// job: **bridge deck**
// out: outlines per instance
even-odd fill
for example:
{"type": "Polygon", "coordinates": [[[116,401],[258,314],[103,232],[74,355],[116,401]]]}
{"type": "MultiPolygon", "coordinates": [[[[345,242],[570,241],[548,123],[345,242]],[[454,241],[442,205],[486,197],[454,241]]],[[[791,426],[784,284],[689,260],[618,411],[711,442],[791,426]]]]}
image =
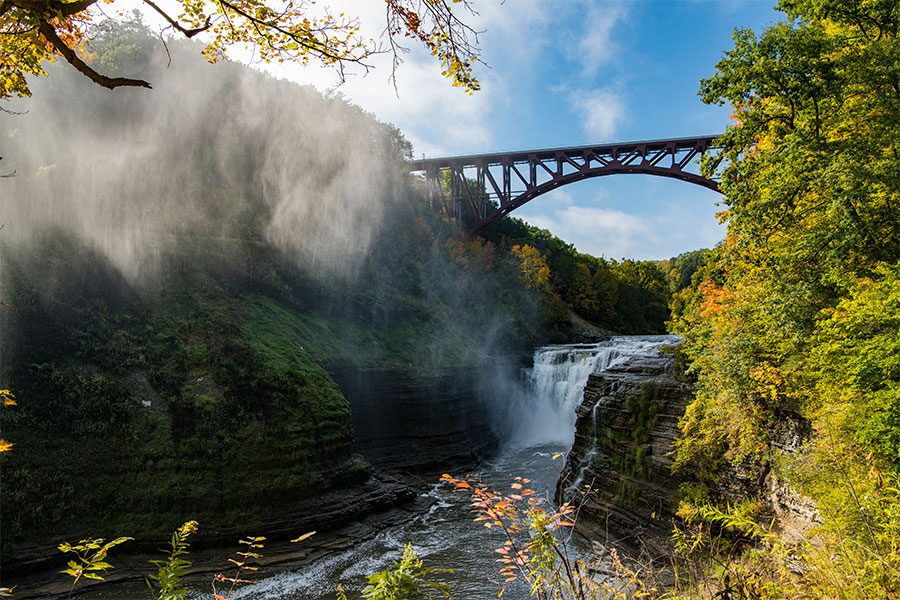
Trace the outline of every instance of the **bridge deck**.
{"type": "Polygon", "coordinates": [[[666,149],[677,151],[693,149],[699,144],[708,149],[717,147],[714,143],[718,136],[712,135],[680,138],[636,141],[537,149],[428,158],[410,161],[410,172],[424,171],[430,168],[442,169],[440,168],[475,166],[481,164],[499,164],[505,162],[523,162],[552,159],[560,155],[581,157],[587,151],[599,156],[612,156],[617,153],[627,152],[643,147],[649,152],[666,149]]]}
{"type": "Polygon", "coordinates": [[[647,174],[678,179],[718,191],[718,182],[688,169],[709,151],[722,146],[716,144],[717,135],[650,140],[441,157],[411,161],[410,172],[424,172],[428,196],[434,206],[449,217],[461,222],[465,211],[472,230],[479,231],[534,198],[561,186],[593,177],[617,174],[647,174]]]}

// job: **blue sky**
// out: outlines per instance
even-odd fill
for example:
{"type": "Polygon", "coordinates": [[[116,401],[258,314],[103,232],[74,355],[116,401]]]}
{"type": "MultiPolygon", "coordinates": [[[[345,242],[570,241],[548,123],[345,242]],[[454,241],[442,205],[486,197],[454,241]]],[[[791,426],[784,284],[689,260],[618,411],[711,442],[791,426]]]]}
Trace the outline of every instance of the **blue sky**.
{"type": "MultiPolygon", "coordinates": [[[[368,76],[354,70],[337,90],[379,118],[396,124],[414,144],[417,156],[432,156],[708,134],[722,131],[728,121],[729,108],[702,105],[697,95],[699,79],[713,74],[715,64],[731,44],[731,33],[736,26],[757,29],[781,19],[772,0],[470,0],[478,15],[469,20],[484,33],[479,37],[488,68],[479,69],[483,90],[470,98],[439,76],[439,67],[425,51],[412,50],[399,70],[396,92],[390,80],[390,57],[377,57],[368,76]]],[[[725,230],[715,220],[717,193],[684,182],[651,176],[620,175],[579,182],[536,199],[513,213],[575,244],[579,250],[612,258],[658,259],[719,242],[725,230]]],[[[364,35],[379,37],[384,23],[384,4],[376,0],[330,0],[319,3],[360,16],[364,35]]],[[[283,64],[265,68],[277,76],[331,91],[338,81],[333,69],[283,64]]]]}
{"type": "MultiPolygon", "coordinates": [[[[667,0],[619,2],[594,1],[508,0],[504,3],[477,0],[483,57],[489,67],[480,71],[484,89],[471,99],[428,74],[428,57],[412,56],[399,72],[399,98],[391,88],[373,91],[373,86],[385,86],[385,73],[371,73],[363,81],[353,77],[340,91],[375,114],[398,125],[415,144],[417,156],[466,153],[707,134],[722,131],[728,121],[729,108],[702,105],[697,95],[699,79],[712,75],[716,62],[730,46],[734,27],[760,28],[781,18],[769,0],[667,0]]],[[[717,243],[725,231],[715,220],[717,193],[682,182],[658,177],[630,175],[605,177],[570,185],[536,199],[513,213],[575,244],[579,250],[612,258],[657,259],[717,243]]],[[[307,74],[279,73],[295,79],[328,86],[328,79],[307,79],[307,74]]]]}
{"type": "MultiPolygon", "coordinates": [[[[734,27],[758,28],[779,18],[768,1],[731,2],[669,1],[659,0],[622,3],[566,3],[567,9],[540,28],[540,35],[549,42],[531,59],[529,73],[522,78],[524,93],[517,93],[496,122],[494,133],[497,148],[567,145],[585,142],[650,139],[720,132],[728,120],[729,108],[703,105],[697,95],[698,79],[709,76],[723,51],[731,46],[730,37],[734,27]]],[[[699,247],[711,246],[721,239],[724,228],[715,221],[717,193],[678,181],[646,176],[612,176],[567,186],[529,203],[514,213],[532,223],[547,228],[583,251],[614,258],[661,258],[699,247]]]]}

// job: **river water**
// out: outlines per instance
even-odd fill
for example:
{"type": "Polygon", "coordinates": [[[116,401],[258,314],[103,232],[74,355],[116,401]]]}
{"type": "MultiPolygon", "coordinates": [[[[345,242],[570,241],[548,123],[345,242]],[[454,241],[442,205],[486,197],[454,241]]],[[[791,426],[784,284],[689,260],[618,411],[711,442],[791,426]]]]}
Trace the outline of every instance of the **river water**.
{"type": "MultiPolygon", "coordinates": [[[[405,544],[410,543],[427,566],[453,569],[452,573],[435,573],[434,580],[449,584],[454,597],[470,600],[494,599],[501,585],[493,550],[502,543],[497,530],[488,530],[473,521],[464,496],[451,491],[443,484],[436,482],[423,494],[433,503],[427,511],[394,528],[382,532],[370,540],[295,571],[286,571],[241,588],[234,598],[268,600],[316,600],[333,599],[337,584],[343,584],[352,599],[365,584],[365,576],[388,567],[399,558],[405,544]]],[[[503,449],[495,459],[480,465],[477,475],[496,490],[508,491],[516,476],[532,479],[531,487],[551,503],[566,452],[573,443],[576,413],[588,376],[677,340],[673,336],[619,336],[596,344],[559,345],[543,347],[535,350],[533,367],[523,372],[523,392],[515,395],[506,414],[519,417],[503,449]]],[[[527,590],[515,585],[506,589],[505,598],[528,598],[527,590]]]]}

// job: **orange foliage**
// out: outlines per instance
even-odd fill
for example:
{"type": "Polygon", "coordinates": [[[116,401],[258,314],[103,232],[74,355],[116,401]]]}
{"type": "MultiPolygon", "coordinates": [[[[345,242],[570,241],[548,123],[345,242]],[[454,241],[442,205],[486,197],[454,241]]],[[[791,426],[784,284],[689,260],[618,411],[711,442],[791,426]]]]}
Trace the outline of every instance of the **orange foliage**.
{"type": "Polygon", "coordinates": [[[708,318],[712,315],[722,313],[733,297],[733,293],[725,288],[707,280],[700,283],[698,287],[701,295],[700,310],[700,316],[703,318],[708,318]]]}
{"type": "MultiPolygon", "coordinates": [[[[504,542],[494,551],[501,556],[496,559],[500,566],[500,574],[506,583],[513,582],[520,577],[531,585],[535,575],[531,561],[534,554],[545,550],[537,545],[541,533],[553,535],[561,528],[573,527],[574,507],[567,503],[554,512],[543,507],[547,502],[545,498],[540,498],[534,490],[526,487],[532,480],[518,476],[509,487],[517,492],[507,495],[488,488],[486,484],[468,475],[463,478],[456,478],[444,473],[440,480],[451,486],[455,492],[469,493],[471,510],[476,516],[473,521],[482,523],[487,529],[498,528],[504,533],[504,542]]],[[[566,539],[560,539],[564,550],[566,539]]]]}

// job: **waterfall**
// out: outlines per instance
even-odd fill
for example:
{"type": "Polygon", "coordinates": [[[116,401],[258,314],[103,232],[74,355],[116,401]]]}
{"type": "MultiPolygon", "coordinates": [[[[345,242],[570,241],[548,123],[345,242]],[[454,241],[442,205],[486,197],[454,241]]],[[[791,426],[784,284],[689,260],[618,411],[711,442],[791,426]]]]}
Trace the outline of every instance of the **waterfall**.
{"type": "Polygon", "coordinates": [[[520,416],[520,424],[512,439],[516,445],[560,444],[568,448],[573,444],[577,409],[581,402],[584,389],[590,375],[621,365],[633,357],[642,355],[678,340],[677,336],[617,336],[601,342],[592,344],[575,344],[546,346],[536,349],[533,356],[533,365],[526,373],[527,389],[518,402],[516,410],[520,416]]]}

